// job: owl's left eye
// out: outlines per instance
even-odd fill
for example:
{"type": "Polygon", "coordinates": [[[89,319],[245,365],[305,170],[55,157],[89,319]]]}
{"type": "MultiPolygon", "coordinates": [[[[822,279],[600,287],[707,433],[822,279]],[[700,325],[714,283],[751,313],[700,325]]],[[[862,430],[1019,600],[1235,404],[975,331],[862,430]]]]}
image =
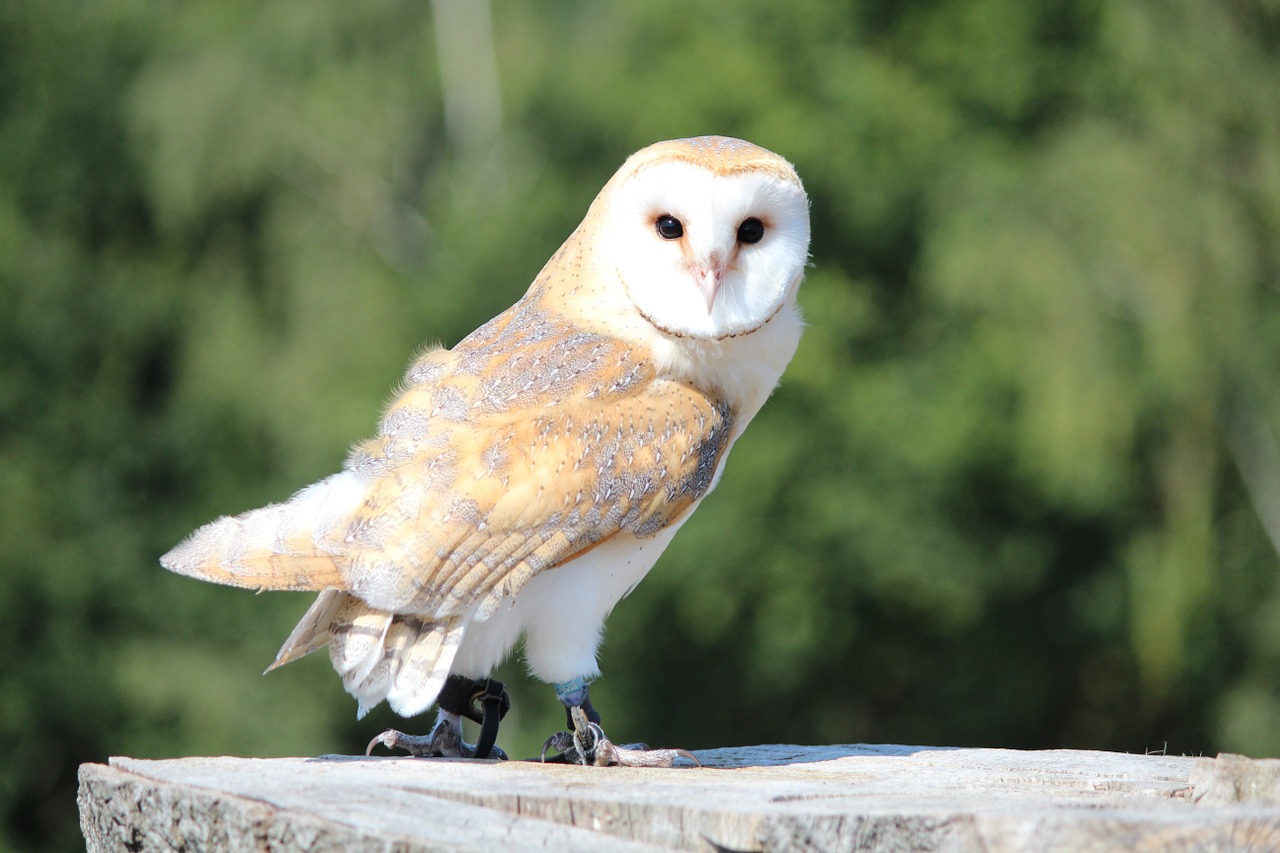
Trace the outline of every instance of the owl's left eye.
{"type": "Polygon", "coordinates": [[[737,233],[737,242],[747,244],[754,244],[760,241],[764,237],[765,227],[759,218],[751,217],[744,220],[739,226],[737,233]]]}
{"type": "Polygon", "coordinates": [[[683,227],[680,220],[668,214],[658,216],[655,222],[655,226],[658,233],[664,240],[673,240],[678,239],[683,236],[683,227]]]}

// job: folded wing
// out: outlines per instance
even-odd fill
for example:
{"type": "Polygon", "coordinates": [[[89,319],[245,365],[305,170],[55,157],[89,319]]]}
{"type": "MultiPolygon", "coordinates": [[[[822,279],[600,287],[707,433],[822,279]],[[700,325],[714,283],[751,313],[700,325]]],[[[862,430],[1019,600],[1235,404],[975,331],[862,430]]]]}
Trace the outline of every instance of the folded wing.
{"type": "MultiPolygon", "coordinates": [[[[355,448],[344,471],[297,493],[290,500],[205,525],[160,560],[171,571],[213,582],[258,589],[343,591],[378,612],[416,615],[429,623],[471,613],[482,618],[537,573],[552,568],[622,530],[646,537],[674,522],[707,491],[730,434],[732,414],[726,403],[689,384],[655,377],[649,365],[624,343],[570,329],[554,329],[535,308],[519,305],[476,332],[451,353],[430,352],[409,370],[408,386],[384,416],[379,435],[355,448]]],[[[299,654],[323,644],[327,630],[293,644],[299,654]]],[[[337,600],[326,602],[316,625],[332,623],[337,600]]]]}

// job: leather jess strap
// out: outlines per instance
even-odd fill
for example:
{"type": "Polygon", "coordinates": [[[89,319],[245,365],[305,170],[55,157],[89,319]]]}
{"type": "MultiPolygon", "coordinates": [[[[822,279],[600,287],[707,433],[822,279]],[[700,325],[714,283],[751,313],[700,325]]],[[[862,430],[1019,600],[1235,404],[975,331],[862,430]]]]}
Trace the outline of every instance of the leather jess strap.
{"type": "Polygon", "coordinates": [[[490,678],[476,679],[453,675],[448,677],[437,699],[438,706],[444,711],[464,717],[481,725],[481,732],[475,748],[475,757],[482,760],[489,757],[496,742],[500,722],[510,708],[510,699],[502,682],[490,678]]]}

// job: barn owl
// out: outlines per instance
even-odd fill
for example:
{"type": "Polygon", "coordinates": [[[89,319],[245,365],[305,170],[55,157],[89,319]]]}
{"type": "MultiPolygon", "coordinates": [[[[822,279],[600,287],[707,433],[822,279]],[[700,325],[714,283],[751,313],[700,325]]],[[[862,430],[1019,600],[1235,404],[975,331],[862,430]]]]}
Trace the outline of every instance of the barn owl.
{"type": "MultiPolygon", "coordinates": [[[[286,501],[208,523],[160,559],[166,569],[203,580],[261,590],[312,590],[320,593],[277,655],[273,668],[324,647],[362,714],[384,699],[403,717],[431,708],[449,677],[485,678],[522,637],[528,670],[554,687],[574,729],[550,740],[576,763],[593,764],[671,763],[672,753],[614,746],[604,735],[588,696],[604,621],[615,605],[637,585],[719,478],[731,448],[771,393],[797,348],[803,326],[796,298],[808,255],[808,199],[794,168],[780,156],[742,140],[710,136],[656,143],[630,156],[597,196],[580,225],[544,266],[523,298],[450,349],[432,349],[413,361],[374,438],[354,446],[341,472],[303,489],[286,501]]],[[[456,709],[442,709],[429,736],[413,737],[391,730],[374,740],[419,754],[470,756],[456,709]]]]}

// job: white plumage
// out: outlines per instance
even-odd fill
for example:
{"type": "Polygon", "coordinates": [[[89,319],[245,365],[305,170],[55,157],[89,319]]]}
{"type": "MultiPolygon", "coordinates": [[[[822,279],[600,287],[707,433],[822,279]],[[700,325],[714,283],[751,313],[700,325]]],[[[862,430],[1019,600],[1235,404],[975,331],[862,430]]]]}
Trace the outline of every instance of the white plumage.
{"type": "MultiPolygon", "coordinates": [[[[808,201],[792,167],[776,155],[738,139],[702,137],[652,145],[629,159],[602,190],[581,224],[545,266],[523,299],[448,351],[432,350],[410,366],[402,394],[389,406],[376,437],[355,447],[343,472],[302,490],[287,502],[209,523],[161,559],[174,572],[245,587],[321,591],[280,652],[276,666],[328,644],[335,668],[364,711],[383,700],[407,717],[428,709],[449,675],[486,676],[524,636],[526,660],[533,675],[554,684],[566,705],[588,707],[584,682],[597,675],[596,651],[605,617],[651,568],[673,536],[717,481],[731,447],[768,397],[798,346],[802,325],[795,298],[807,259],[808,201]]],[[[434,751],[457,741],[457,718],[445,713],[430,741],[434,751]]],[[[574,760],[603,760],[580,742],[574,760]]],[[[633,760],[610,746],[609,760],[633,760]]]]}

